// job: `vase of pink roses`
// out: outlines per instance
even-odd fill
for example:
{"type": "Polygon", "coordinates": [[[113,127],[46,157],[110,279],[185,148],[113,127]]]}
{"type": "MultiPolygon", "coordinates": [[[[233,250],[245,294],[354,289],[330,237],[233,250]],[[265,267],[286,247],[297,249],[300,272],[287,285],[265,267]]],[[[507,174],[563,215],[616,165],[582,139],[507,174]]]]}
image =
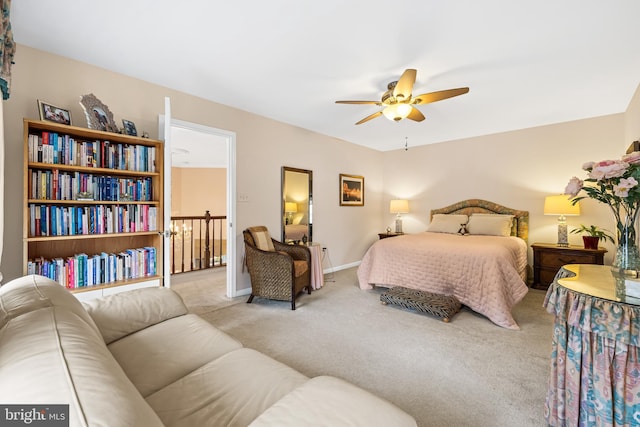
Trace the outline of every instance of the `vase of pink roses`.
{"type": "Polygon", "coordinates": [[[588,173],[588,177],[584,181],[574,176],[569,182],[564,193],[573,197],[573,204],[585,198],[591,198],[609,206],[615,218],[617,235],[617,249],[613,263],[612,268],[625,275],[637,276],[640,269],[640,253],[638,249],[636,230],[640,201],[640,152],[634,152],[624,156],[619,160],[609,160],[585,163],[582,168],[588,173]]]}

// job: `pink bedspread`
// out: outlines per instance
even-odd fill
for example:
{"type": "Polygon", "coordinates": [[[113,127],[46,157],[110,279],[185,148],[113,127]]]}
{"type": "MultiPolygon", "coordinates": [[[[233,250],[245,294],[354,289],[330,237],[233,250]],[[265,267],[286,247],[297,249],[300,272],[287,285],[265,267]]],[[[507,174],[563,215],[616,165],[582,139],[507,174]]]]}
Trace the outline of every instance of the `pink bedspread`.
{"type": "Polygon", "coordinates": [[[379,240],[372,245],[365,255],[357,272],[360,288],[371,289],[373,284],[387,287],[400,286],[446,295],[453,295],[463,304],[487,317],[497,325],[510,329],[519,330],[518,326],[511,313],[512,308],[526,295],[528,289],[524,281],[526,277],[527,249],[525,241],[516,237],[482,236],[425,232],[379,240]]]}

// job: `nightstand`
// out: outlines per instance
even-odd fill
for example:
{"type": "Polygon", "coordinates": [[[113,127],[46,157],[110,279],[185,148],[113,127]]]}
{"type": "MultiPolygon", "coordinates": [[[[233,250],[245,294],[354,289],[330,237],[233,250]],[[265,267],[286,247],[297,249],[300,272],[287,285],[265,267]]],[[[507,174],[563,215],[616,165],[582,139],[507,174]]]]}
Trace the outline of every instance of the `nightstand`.
{"type": "Polygon", "coordinates": [[[534,277],[532,288],[546,290],[552,282],[558,270],[564,265],[569,264],[596,264],[603,265],[604,261],[604,254],[608,251],[604,248],[592,249],[585,249],[581,246],[571,245],[568,247],[560,247],[555,244],[545,243],[534,243],[532,246],[534,258],[534,265],[533,267],[534,277]]]}
{"type": "Polygon", "coordinates": [[[379,239],[383,239],[386,238],[399,236],[404,234],[405,233],[386,232],[384,233],[378,233],[379,239]]]}

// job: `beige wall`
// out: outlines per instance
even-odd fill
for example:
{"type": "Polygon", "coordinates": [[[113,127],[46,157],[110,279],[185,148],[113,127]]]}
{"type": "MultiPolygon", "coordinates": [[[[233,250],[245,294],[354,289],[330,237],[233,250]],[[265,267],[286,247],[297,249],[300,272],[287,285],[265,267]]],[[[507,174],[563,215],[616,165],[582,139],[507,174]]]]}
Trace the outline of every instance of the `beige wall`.
{"type": "MultiPolygon", "coordinates": [[[[22,117],[38,118],[36,99],[40,99],[71,110],[74,124],[87,125],[78,101],[81,95],[93,93],[112,110],[117,122],[124,118],[134,121],[139,132],[147,130],[152,138],[157,138],[158,115],[163,113],[165,95],[171,97],[174,118],[236,133],[237,193],[248,196],[248,201],[237,203],[235,235],[238,261],[242,253],[241,229],[251,225],[265,224],[277,237],[280,233],[280,175],[282,166],[314,170],[314,240],[329,248],[325,268],[355,265],[380,232],[394,221],[388,211],[389,199],[409,198],[411,213],[405,215],[405,232],[425,230],[430,209],[443,206],[465,198],[483,198],[515,208],[531,211],[530,241],[556,242],[556,218],[542,215],[544,195],[562,192],[571,175],[584,176],[580,166],[586,161],[620,157],[630,142],[640,137],[640,94],[634,93],[627,113],[565,123],[382,153],[145,82],[23,46],[18,45],[11,98],[5,104],[5,215],[4,248],[0,269],[8,281],[22,274],[22,117]],[[365,207],[339,207],[339,173],[365,176],[365,207]]],[[[613,230],[613,219],[605,207],[590,200],[583,204],[583,216],[569,219],[569,225],[594,224],[613,230]]],[[[238,262],[238,289],[249,287],[248,275],[241,273],[238,262]]],[[[570,235],[571,243],[578,243],[579,236],[570,235]]],[[[609,247],[608,261],[614,248],[609,247]]]]}
{"type": "Polygon", "coordinates": [[[134,121],[139,132],[147,131],[153,139],[158,137],[158,115],[164,113],[164,96],[171,97],[173,118],[236,133],[236,192],[248,196],[248,201],[237,204],[235,229],[238,289],[250,287],[248,275],[241,272],[240,265],[242,250],[241,230],[249,225],[264,224],[279,237],[281,224],[280,173],[283,165],[314,170],[314,239],[328,248],[329,259],[324,267],[350,265],[359,260],[380,227],[380,209],[382,189],[382,153],[221,105],[193,96],[65,58],[19,45],[15,59],[11,97],[4,105],[5,139],[5,217],[4,248],[0,268],[6,281],[22,275],[22,153],[23,139],[22,118],[38,118],[36,99],[40,99],[71,110],[74,125],[87,126],[79,101],[81,95],[92,93],[111,109],[119,125],[122,118],[134,121]],[[367,191],[366,206],[359,208],[340,208],[338,198],[340,172],[366,176],[367,191]]]}
{"type": "Polygon", "coordinates": [[[204,215],[206,210],[209,210],[212,216],[222,216],[226,215],[226,173],[226,169],[220,168],[180,168],[174,167],[172,170],[172,178],[171,193],[172,199],[171,216],[197,216],[204,215]]]}
{"type": "Polygon", "coordinates": [[[640,85],[639,85],[631,100],[625,115],[625,141],[628,146],[631,142],[640,140],[640,85]]]}

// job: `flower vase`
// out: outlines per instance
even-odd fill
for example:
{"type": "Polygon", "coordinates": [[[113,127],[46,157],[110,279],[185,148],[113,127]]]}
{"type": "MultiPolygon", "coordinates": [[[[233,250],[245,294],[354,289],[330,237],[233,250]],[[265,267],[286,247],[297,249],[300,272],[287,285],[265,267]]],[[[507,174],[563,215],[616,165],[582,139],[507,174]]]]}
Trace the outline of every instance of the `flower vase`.
{"type": "Polygon", "coordinates": [[[616,252],[612,266],[613,270],[625,276],[637,277],[640,270],[640,253],[637,246],[635,225],[638,211],[636,210],[633,214],[619,219],[617,226],[617,235],[618,239],[616,252]]]}

